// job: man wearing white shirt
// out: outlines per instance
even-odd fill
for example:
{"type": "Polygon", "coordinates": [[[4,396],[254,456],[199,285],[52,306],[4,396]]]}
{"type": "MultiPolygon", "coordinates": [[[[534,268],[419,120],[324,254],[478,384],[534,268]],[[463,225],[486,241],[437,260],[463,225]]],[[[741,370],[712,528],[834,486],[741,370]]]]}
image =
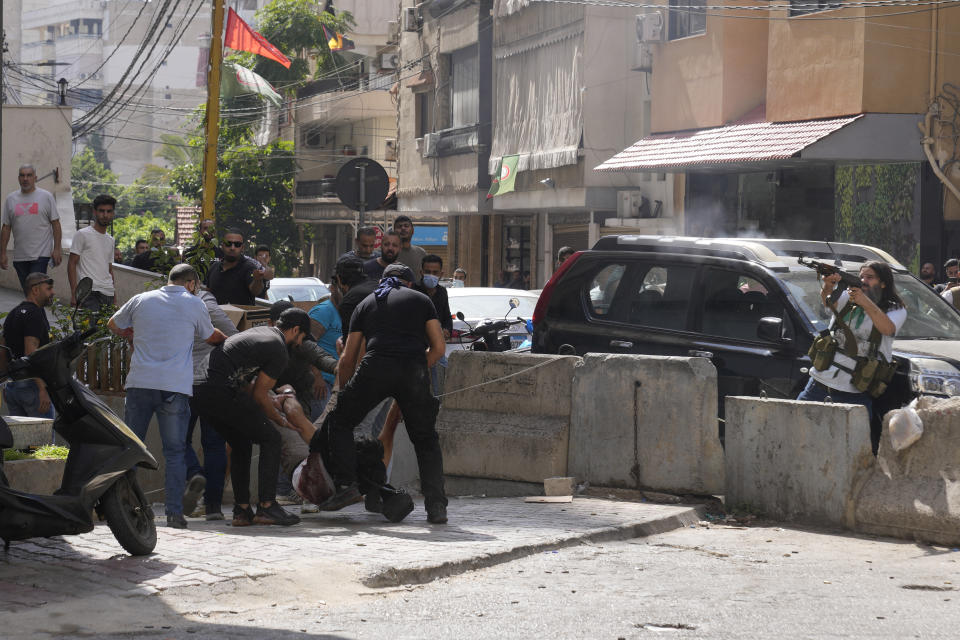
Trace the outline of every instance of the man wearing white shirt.
{"type": "Polygon", "coordinates": [[[9,265],[8,261],[7,246],[12,232],[15,242],[13,261],[22,288],[28,274],[34,272],[46,273],[48,263],[52,260],[54,267],[61,263],[61,227],[55,199],[50,192],[36,186],[37,178],[35,168],[27,163],[19,167],[18,179],[21,189],[7,195],[0,218],[0,268],[7,269],[9,265]]]}
{"type": "Polygon", "coordinates": [[[190,408],[189,401],[193,391],[193,349],[195,336],[214,346],[226,340],[226,335],[212,325],[206,305],[196,295],[199,285],[197,273],[189,264],[179,264],[171,270],[167,287],[135,295],[109,319],[108,327],[116,334],[133,340],[134,349],[126,384],[125,422],[138,437],[144,439],[151,419],[156,412],[166,463],[165,480],[167,526],[186,529],[182,500],[186,480],[185,453],[190,408]]]}
{"type": "Polygon", "coordinates": [[[102,306],[114,303],[115,295],[112,267],[114,256],[114,238],[106,232],[115,215],[116,199],[108,195],[99,195],[93,200],[94,219],[91,225],[80,230],[74,236],[68,262],[68,277],[71,290],[71,306],[77,305],[76,288],[79,280],[85,277],[91,277],[93,284],[93,290],[83,303],[84,308],[93,311],[99,311],[102,306]]]}

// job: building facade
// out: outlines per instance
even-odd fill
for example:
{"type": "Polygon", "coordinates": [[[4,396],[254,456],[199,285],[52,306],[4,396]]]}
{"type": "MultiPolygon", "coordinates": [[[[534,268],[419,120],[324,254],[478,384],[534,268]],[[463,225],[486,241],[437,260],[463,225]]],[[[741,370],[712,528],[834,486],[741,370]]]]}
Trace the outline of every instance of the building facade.
{"type": "Polygon", "coordinates": [[[960,46],[959,9],[935,7],[923,12],[905,12],[892,7],[845,7],[841,4],[791,3],[764,11],[760,20],[752,2],[723,3],[674,0],[638,19],[638,55],[647,57],[652,96],[651,134],[598,166],[598,173],[648,171],[672,172],[682,184],[684,233],[697,236],[746,235],[851,241],[881,246],[907,265],[930,261],[939,263],[960,253],[960,194],[952,184],[958,180],[955,122],[959,105],[952,89],[960,72],[953,62],[960,46]]]}

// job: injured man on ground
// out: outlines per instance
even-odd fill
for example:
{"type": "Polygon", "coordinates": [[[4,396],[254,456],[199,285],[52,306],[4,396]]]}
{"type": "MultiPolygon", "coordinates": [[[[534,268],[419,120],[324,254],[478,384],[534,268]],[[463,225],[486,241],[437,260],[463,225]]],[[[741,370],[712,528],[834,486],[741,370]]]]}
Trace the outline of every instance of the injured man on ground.
{"type": "MultiPolygon", "coordinates": [[[[290,478],[295,491],[305,500],[317,505],[321,510],[325,510],[324,503],[335,494],[332,480],[327,470],[328,463],[320,452],[311,453],[308,446],[329,410],[335,405],[336,397],[332,397],[323,414],[313,423],[307,418],[291,386],[285,385],[271,392],[273,401],[291,428],[272,423],[281,437],[281,471],[290,478]]],[[[387,483],[386,465],[390,462],[384,455],[384,449],[392,450],[394,432],[381,434],[381,440],[375,440],[363,437],[356,440],[357,472],[360,493],[364,496],[366,510],[383,514],[390,522],[400,522],[414,509],[413,499],[404,490],[394,488],[387,483]],[[383,443],[382,438],[388,438],[391,442],[383,443]]]]}

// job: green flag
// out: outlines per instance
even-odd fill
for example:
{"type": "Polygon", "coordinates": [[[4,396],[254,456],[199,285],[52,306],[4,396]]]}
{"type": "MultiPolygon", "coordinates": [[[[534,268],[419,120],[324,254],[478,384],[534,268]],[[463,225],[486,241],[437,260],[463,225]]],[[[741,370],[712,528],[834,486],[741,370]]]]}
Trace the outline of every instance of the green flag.
{"type": "Polygon", "coordinates": [[[258,94],[278,107],[283,99],[266,80],[249,69],[231,62],[224,62],[221,84],[221,97],[230,98],[241,95],[258,94]]]}
{"type": "Polygon", "coordinates": [[[493,180],[486,199],[489,199],[497,195],[514,191],[515,176],[519,155],[510,155],[508,156],[503,156],[500,162],[498,174],[493,180]]]}

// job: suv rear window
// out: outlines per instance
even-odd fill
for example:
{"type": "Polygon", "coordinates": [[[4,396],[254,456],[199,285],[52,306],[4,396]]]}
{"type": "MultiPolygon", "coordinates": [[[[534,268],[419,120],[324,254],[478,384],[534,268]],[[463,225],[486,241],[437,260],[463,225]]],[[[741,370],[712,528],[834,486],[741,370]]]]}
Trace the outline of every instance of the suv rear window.
{"type": "Polygon", "coordinates": [[[686,330],[692,286],[697,268],[689,265],[663,264],[643,262],[631,262],[628,269],[620,271],[615,293],[605,312],[607,319],[648,327],[676,330],[686,330]]]}

